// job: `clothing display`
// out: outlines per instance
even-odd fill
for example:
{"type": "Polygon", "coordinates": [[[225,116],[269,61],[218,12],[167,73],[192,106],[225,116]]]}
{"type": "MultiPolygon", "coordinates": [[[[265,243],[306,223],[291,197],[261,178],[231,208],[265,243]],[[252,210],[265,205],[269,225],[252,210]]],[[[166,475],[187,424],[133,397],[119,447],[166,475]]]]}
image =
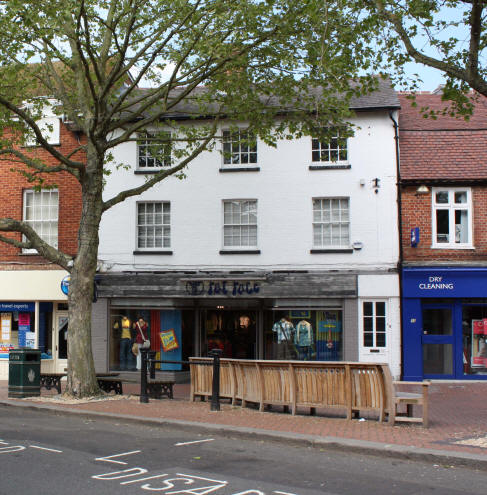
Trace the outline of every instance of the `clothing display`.
{"type": "Polygon", "coordinates": [[[305,320],[301,320],[295,327],[295,344],[299,346],[312,346],[314,343],[313,334],[313,330],[312,326],[309,322],[305,320]]]}
{"type": "MultiPolygon", "coordinates": [[[[133,337],[131,320],[127,317],[123,316],[121,320],[120,349],[119,354],[120,366],[120,370],[131,370],[135,369],[135,359],[132,351],[133,337]]],[[[117,326],[118,329],[118,323],[117,326]]]]}
{"type": "Polygon", "coordinates": [[[294,338],[295,330],[294,326],[290,321],[285,318],[281,318],[280,320],[273,325],[272,331],[277,334],[277,342],[280,343],[285,342],[290,343],[294,343],[294,338]]]}

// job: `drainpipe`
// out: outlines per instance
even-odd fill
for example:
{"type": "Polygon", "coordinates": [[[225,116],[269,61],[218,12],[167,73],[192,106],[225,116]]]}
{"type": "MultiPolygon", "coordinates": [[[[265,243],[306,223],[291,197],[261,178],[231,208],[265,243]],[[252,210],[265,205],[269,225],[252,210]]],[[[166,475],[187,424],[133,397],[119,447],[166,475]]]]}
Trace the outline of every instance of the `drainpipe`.
{"type": "Polygon", "coordinates": [[[396,157],[397,194],[398,222],[399,252],[399,260],[397,266],[398,270],[399,290],[400,328],[400,343],[401,349],[400,353],[401,357],[401,379],[403,378],[404,372],[403,337],[403,307],[402,303],[403,297],[402,277],[403,261],[402,226],[402,217],[401,210],[402,206],[401,195],[401,185],[400,162],[399,135],[399,127],[397,122],[394,118],[393,111],[389,110],[389,115],[394,127],[394,133],[396,157]]]}

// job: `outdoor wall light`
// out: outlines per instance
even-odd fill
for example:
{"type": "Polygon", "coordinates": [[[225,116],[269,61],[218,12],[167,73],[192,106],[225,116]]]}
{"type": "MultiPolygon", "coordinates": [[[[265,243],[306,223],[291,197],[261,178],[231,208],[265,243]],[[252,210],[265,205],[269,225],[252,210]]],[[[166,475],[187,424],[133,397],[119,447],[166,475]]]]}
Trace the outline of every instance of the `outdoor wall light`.
{"type": "Polygon", "coordinates": [[[429,193],[429,189],[426,185],[422,184],[423,185],[418,186],[416,190],[416,194],[419,195],[423,194],[427,194],[429,193]]]}
{"type": "Polygon", "coordinates": [[[375,178],[372,180],[375,193],[377,194],[379,190],[380,186],[380,180],[379,178],[375,178]]]}

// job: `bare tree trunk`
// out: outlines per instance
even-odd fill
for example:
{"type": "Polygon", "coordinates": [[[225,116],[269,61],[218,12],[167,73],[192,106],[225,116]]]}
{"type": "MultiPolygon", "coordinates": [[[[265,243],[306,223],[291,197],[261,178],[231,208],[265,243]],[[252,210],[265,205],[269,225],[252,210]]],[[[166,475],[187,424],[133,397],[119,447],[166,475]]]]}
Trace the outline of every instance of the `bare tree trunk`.
{"type": "Polygon", "coordinates": [[[78,250],[71,272],[71,280],[68,298],[69,306],[68,356],[68,379],[65,394],[79,398],[101,394],[96,378],[92,349],[91,328],[92,307],[94,284],[94,277],[96,272],[99,236],[98,232],[102,210],[102,190],[101,165],[103,161],[94,149],[88,145],[86,172],[82,179],[82,205],[83,211],[78,236],[78,250]]]}

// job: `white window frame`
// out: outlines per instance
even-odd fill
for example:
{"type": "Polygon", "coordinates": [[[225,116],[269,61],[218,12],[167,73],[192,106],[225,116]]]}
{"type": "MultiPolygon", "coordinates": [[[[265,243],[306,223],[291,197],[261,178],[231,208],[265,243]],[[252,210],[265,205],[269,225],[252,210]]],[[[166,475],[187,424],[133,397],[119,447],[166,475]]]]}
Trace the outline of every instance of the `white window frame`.
{"type": "Polygon", "coordinates": [[[349,153],[348,138],[344,138],[340,137],[340,128],[336,127],[332,127],[330,132],[333,132],[328,141],[323,141],[319,138],[311,137],[311,160],[313,164],[322,164],[332,166],[348,165],[349,161],[349,153]],[[338,155],[336,160],[332,159],[331,155],[335,150],[338,155]],[[344,151],[346,154],[346,158],[342,159],[340,157],[340,153],[344,151]],[[341,146],[340,140],[344,140],[345,145],[341,146]],[[327,159],[323,159],[323,154],[328,154],[327,159]],[[319,155],[319,159],[315,159],[317,152],[319,155]]]}
{"type": "MultiPolygon", "coordinates": [[[[58,249],[59,235],[59,193],[58,189],[43,189],[39,191],[31,190],[23,190],[23,222],[31,226],[42,239],[54,248],[58,249]],[[35,201],[35,198],[39,198],[39,194],[41,200],[40,204],[32,207],[34,216],[30,219],[26,218],[28,213],[27,199],[30,195],[35,201]],[[51,216],[53,206],[50,201],[47,205],[43,204],[42,200],[47,194],[50,198],[56,195],[57,199],[57,203],[55,206],[55,210],[56,216],[51,216]],[[55,222],[55,235],[42,233],[46,226],[53,224],[55,222]],[[41,231],[39,232],[34,223],[41,223],[41,231]],[[47,212],[47,218],[44,217],[47,212]]],[[[22,253],[37,253],[37,249],[23,249],[22,253]]],[[[27,238],[22,235],[22,242],[27,242],[27,238]]]]}
{"type": "Polygon", "coordinates": [[[249,168],[258,167],[258,148],[257,139],[255,136],[255,151],[253,151],[249,145],[250,141],[248,129],[241,128],[237,130],[223,129],[222,132],[222,160],[223,168],[249,168]],[[247,155],[247,163],[242,163],[242,157],[247,155]],[[241,142],[245,139],[249,142],[246,145],[241,142]],[[230,150],[225,150],[226,146],[229,142],[230,150]],[[255,155],[255,161],[251,162],[252,155],[255,155]],[[242,138],[242,134],[247,134],[247,137],[242,138]],[[238,161],[233,161],[237,155],[238,157],[238,161]],[[230,137],[229,141],[226,137],[230,137]],[[234,148],[237,146],[238,150],[234,148]]]}
{"type": "MultiPolygon", "coordinates": [[[[351,218],[350,197],[316,197],[312,199],[312,243],[313,249],[346,249],[350,248],[351,230],[351,218]],[[348,207],[348,220],[335,222],[330,218],[329,222],[315,220],[315,201],[332,201],[337,200],[341,201],[346,200],[348,207]],[[348,228],[348,242],[345,244],[325,244],[323,242],[324,236],[322,232],[321,237],[321,243],[317,244],[315,241],[315,227],[327,225],[328,224],[332,225],[336,224],[339,226],[347,224],[348,228]]],[[[318,210],[321,211],[323,216],[323,209],[318,210]]]]}
{"type": "MultiPolygon", "coordinates": [[[[258,249],[258,240],[259,236],[258,229],[258,200],[249,198],[247,199],[228,199],[222,200],[222,249],[227,251],[238,250],[254,250],[258,249]],[[240,203],[241,206],[245,203],[251,203],[255,204],[255,216],[256,220],[255,223],[225,223],[225,203],[240,203]],[[255,244],[242,245],[244,244],[236,245],[226,245],[225,241],[226,235],[225,236],[226,227],[234,227],[238,228],[247,227],[255,227],[255,237],[256,239],[255,244]]],[[[242,239],[242,234],[240,234],[240,238],[242,239]]]]}
{"type": "MultiPolygon", "coordinates": [[[[171,238],[172,234],[171,223],[171,205],[170,201],[138,201],[136,204],[135,214],[136,218],[135,241],[136,251],[169,251],[171,248],[172,239],[171,238]],[[144,205],[150,205],[148,204],[155,205],[159,204],[162,205],[161,210],[161,223],[143,224],[139,224],[139,206],[144,205]],[[150,247],[145,246],[141,247],[139,244],[139,240],[143,237],[139,235],[139,229],[145,227],[154,228],[161,228],[162,232],[160,237],[161,241],[161,246],[155,246],[157,237],[154,233],[153,237],[154,246],[150,247]],[[165,215],[169,215],[169,221],[165,224],[164,217],[165,215]],[[168,245],[164,246],[164,239],[168,239],[168,245]],[[164,207],[167,204],[168,210],[165,214],[164,207]],[[168,229],[169,235],[165,235],[166,229],[168,229]]],[[[149,238],[146,234],[145,239],[149,238]]]]}
{"type": "Polygon", "coordinates": [[[436,187],[432,189],[432,248],[441,249],[473,249],[473,218],[472,195],[471,188],[465,187],[436,187]],[[455,242],[455,210],[460,210],[467,211],[468,217],[468,242],[460,243],[455,242]],[[445,210],[449,211],[449,241],[444,243],[437,241],[437,217],[436,212],[440,210],[445,210]],[[454,203],[454,196],[456,192],[466,192],[467,196],[467,203],[454,203]],[[448,192],[448,203],[436,203],[436,194],[443,191],[448,192]]]}
{"type": "Polygon", "coordinates": [[[136,143],[137,147],[136,168],[139,171],[157,171],[163,169],[170,168],[172,165],[172,154],[171,133],[167,130],[167,137],[169,142],[163,142],[159,143],[156,141],[150,141],[146,139],[153,136],[150,133],[138,135],[136,143]],[[164,157],[163,161],[153,156],[150,152],[149,146],[159,149],[164,157]],[[141,165],[141,160],[145,160],[145,165],[141,165]],[[153,164],[149,165],[150,160],[153,164]]]}
{"type": "Polygon", "coordinates": [[[387,349],[389,336],[388,335],[388,304],[387,300],[381,299],[367,299],[369,298],[360,300],[360,316],[361,320],[360,325],[361,331],[360,346],[364,349],[376,349],[383,350],[387,349]],[[384,331],[377,331],[377,319],[382,317],[381,315],[377,315],[377,303],[384,303],[384,331]],[[372,318],[372,332],[367,332],[365,331],[365,318],[372,318]],[[367,302],[372,304],[372,316],[365,315],[364,306],[367,302]],[[377,345],[377,333],[384,333],[384,345],[377,345]],[[366,333],[372,334],[372,345],[365,345],[365,335],[366,333]]]}

